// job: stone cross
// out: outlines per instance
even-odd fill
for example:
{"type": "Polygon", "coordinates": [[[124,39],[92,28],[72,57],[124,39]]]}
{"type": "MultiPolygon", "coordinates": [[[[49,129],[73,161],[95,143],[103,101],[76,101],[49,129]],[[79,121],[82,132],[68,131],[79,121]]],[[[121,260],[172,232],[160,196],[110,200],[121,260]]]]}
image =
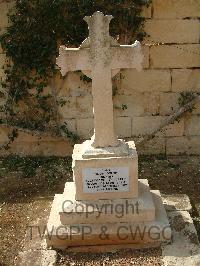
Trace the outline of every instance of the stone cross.
{"type": "Polygon", "coordinates": [[[66,48],[65,46],[61,46],[59,51],[60,55],[57,59],[57,65],[61,68],[61,72],[63,76],[69,71],[83,70],[81,71],[92,79],[92,91],[93,101],[94,123],[94,135],[92,139],[92,145],[94,148],[113,147],[118,146],[119,143],[114,131],[113,107],[112,94],[112,77],[116,75],[121,68],[135,68],[139,70],[141,69],[141,64],[143,60],[140,43],[137,41],[132,45],[121,45],[109,35],[109,26],[112,16],[108,15],[104,16],[104,14],[98,11],[91,16],[87,16],[83,19],[87,22],[89,29],[89,37],[83,42],[79,48],[66,48]]]}

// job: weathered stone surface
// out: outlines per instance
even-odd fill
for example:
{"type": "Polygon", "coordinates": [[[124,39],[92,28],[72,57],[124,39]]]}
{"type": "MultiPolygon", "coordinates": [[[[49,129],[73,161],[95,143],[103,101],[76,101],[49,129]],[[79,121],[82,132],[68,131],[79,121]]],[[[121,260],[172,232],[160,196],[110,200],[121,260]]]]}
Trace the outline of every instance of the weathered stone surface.
{"type": "Polygon", "coordinates": [[[64,224],[70,225],[82,223],[83,224],[98,224],[116,222],[132,222],[133,220],[136,222],[149,222],[155,220],[155,207],[150,189],[147,180],[143,179],[144,180],[139,180],[139,193],[138,198],[134,198],[126,199],[117,197],[114,199],[109,199],[86,201],[75,201],[75,191],[76,191],[74,182],[67,182],[65,187],[64,194],[58,194],[55,196],[55,200],[57,203],[57,209],[59,213],[61,223],[64,224]]]}
{"type": "Polygon", "coordinates": [[[67,81],[67,87],[68,87],[70,91],[70,95],[75,97],[80,96],[84,96],[90,94],[91,94],[92,87],[92,83],[90,82],[83,81],[83,76],[85,75],[81,72],[69,72],[66,77],[67,81]]]}
{"type": "Polygon", "coordinates": [[[147,20],[145,24],[145,30],[150,36],[146,38],[146,42],[150,41],[154,42],[165,43],[199,43],[200,33],[200,25],[198,20],[182,20],[178,19],[168,20],[161,20],[153,19],[151,20],[147,20]]]}
{"type": "Polygon", "coordinates": [[[149,68],[149,46],[145,45],[143,45],[142,48],[142,53],[144,57],[143,60],[142,64],[142,68],[146,69],[144,68],[149,68]]]}
{"type": "Polygon", "coordinates": [[[165,210],[163,206],[161,198],[158,191],[151,191],[156,208],[156,217],[155,221],[151,222],[137,223],[123,223],[123,227],[121,223],[103,223],[102,225],[106,226],[109,237],[105,239],[101,239],[101,226],[98,224],[94,224],[80,225],[82,224],[73,225],[73,230],[68,226],[62,226],[61,230],[59,230],[59,237],[56,232],[60,225],[60,221],[56,206],[56,202],[53,203],[50,216],[47,227],[48,227],[48,231],[52,233],[50,238],[46,234],[46,238],[48,246],[52,246],[55,248],[64,249],[69,246],[77,246],[77,243],[82,246],[83,245],[96,245],[101,244],[106,245],[115,243],[116,244],[123,244],[127,243],[144,244],[167,243],[171,240],[171,232],[165,210]],[[83,226],[87,226],[88,232],[84,231],[84,238],[83,235],[83,226]],[[139,232],[143,232],[142,236],[138,231],[139,232]],[[119,233],[120,227],[121,229],[119,233]]]}
{"type": "Polygon", "coordinates": [[[66,125],[67,129],[72,132],[76,133],[76,120],[74,119],[63,119],[61,122],[61,123],[66,125]]]}
{"type": "Polygon", "coordinates": [[[189,116],[185,117],[185,134],[189,136],[200,136],[200,116],[192,115],[193,116],[189,116]]]}
{"type": "Polygon", "coordinates": [[[150,56],[151,64],[153,68],[180,68],[199,67],[200,65],[200,55],[199,51],[200,49],[200,45],[198,44],[185,44],[183,45],[166,45],[152,46],[150,50],[150,56]]]}
{"type": "MultiPolygon", "coordinates": [[[[36,156],[71,156],[72,152],[72,147],[70,143],[66,141],[60,141],[58,142],[54,141],[50,142],[46,141],[40,142],[22,142],[17,141],[12,144],[10,149],[8,150],[1,149],[0,151],[0,155],[4,155],[15,154],[23,156],[25,155],[36,156]]],[[[5,143],[0,142],[0,146],[1,145],[5,143]]]]}
{"type": "Polygon", "coordinates": [[[163,195],[162,193],[162,198],[165,208],[167,212],[172,211],[186,211],[190,212],[192,209],[192,208],[189,197],[185,194],[177,194],[163,195]]]}
{"type": "Polygon", "coordinates": [[[152,9],[152,5],[148,6],[150,7],[143,7],[141,15],[146,18],[151,18],[152,9]]]}
{"type": "MultiPolygon", "coordinates": [[[[59,98],[73,96],[71,95],[70,94],[70,86],[68,86],[68,83],[69,77],[71,73],[64,78],[62,78],[62,77],[59,70],[54,74],[54,80],[56,88],[57,96],[59,98]]],[[[74,75],[74,82],[77,82],[77,80],[75,79],[77,76],[78,75],[74,75]]]]}
{"type": "Polygon", "coordinates": [[[116,117],[114,123],[115,127],[115,131],[116,131],[118,137],[131,137],[131,117],[116,117]]]}
{"type": "Polygon", "coordinates": [[[134,115],[143,115],[144,113],[144,108],[142,102],[141,103],[143,96],[142,94],[134,93],[134,94],[129,96],[125,95],[118,95],[114,97],[114,110],[115,116],[128,116],[132,117],[134,115]],[[127,108],[122,109],[122,105],[125,105],[126,107],[127,108]]]}
{"type": "Polygon", "coordinates": [[[95,129],[92,141],[94,147],[99,148],[97,147],[118,146],[118,141],[114,129],[113,109],[112,92],[112,76],[116,75],[121,68],[136,68],[137,70],[141,70],[144,56],[141,51],[141,44],[137,41],[132,45],[119,45],[109,34],[109,24],[113,17],[108,15],[104,16],[102,12],[97,11],[91,16],[84,17],[84,20],[87,22],[89,31],[89,38],[86,39],[79,48],[69,48],[61,46],[59,50],[59,56],[57,59],[57,64],[61,69],[62,76],[65,76],[67,72],[72,71],[81,70],[88,75],[87,76],[92,77],[92,90],[93,102],[94,124],[95,129]],[[102,123],[106,125],[106,127],[102,127],[102,123]],[[102,110],[102,105],[103,107],[103,113],[102,110]]]}
{"type": "Polygon", "coordinates": [[[162,130],[163,134],[165,134],[165,136],[169,136],[167,137],[174,136],[183,136],[184,134],[184,119],[179,120],[181,121],[174,121],[176,122],[167,126],[162,130]]]}
{"type": "MultiPolygon", "coordinates": [[[[60,138],[48,136],[30,134],[22,131],[19,131],[18,133],[18,137],[16,138],[14,142],[16,143],[21,142],[27,143],[36,142],[34,143],[43,142],[59,142],[60,140],[60,138]]],[[[10,130],[10,128],[8,127],[0,127],[0,139],[5,140],[7,140],[7,135],[9,134],[10,130]]]]}
{"type": "Polygon", "coordinates": [[[200,9],[199,0],[153,0],[153,10],[154,8],[153,17],[156,18],[163,18],[161,19],[168,18],[182,18],[195,17],[199,17],[200,11],[200,9]]]}
{"type": "Polygon", "coordinates": [[[57,94],[58,92],[58,97],[67,97],[71,96],[74,97],[83,96],[91,94],[91,82],[84,82],[82,79],[83,77],[83,73],[81,72],[69,72],[64,78],[62,77],[61,76],[60,72],[57,72],[55,79],[56,83],[56,87],[58,88],[57,94]]]}
{"type": "Polygon", "coordinates": [[[114,110],[115,116],[128,116],[132,117],[137,116],[148,116],[155,115],[159,113],[160,103],[160,97],[159,93],[154,92],[150,93],[151,92],[142,93],[134,92],[130,95],[119,95],[115,96],[114,101],[114,110]],[[121,108],[124,106],[125,104],[125,108],[121,108]]]}
{"type": "MultiPolygon", "coordinates": [[[[71,156],[73,148],[72,149],[72,145],[69,141],[65,140],[67,141],[51,142],[41,142],[38,146],[34,143],[30,145],[29,150],[29,154],[28,151],[24,150],[20,153],[23,154],[27,154],[31,155],[32,153],[36,155],[43,156],[66,156],[71,156]]],[[[27,143],[24,143],[24,147],[22,142],[18,145],[18,150],[22,151],[20,145],[24,148],[27,143]]],[[[17,152],[18,154],[18,151],[17,152]]]]}
{"type": "Polygon", "coordinates": [[[54,250],[28,250],[30,251],[26,251],[20,252],[19,257],[16,264],[14,265],[23,266],[33,265],[36,266],[56,266],[57,256],[57,252],[54,250]]]}
{"type": "Polygon", "coordinates": [[[165,154],[165,138],[163,137],[154,137],[153,139],[145,143],[144,145],[137,148],[139,154],[147,155],[156,154],[165,154]]]}
{"type": "Polygon", "coordinates": [[[93,118],[84,118],[82,119],[77,119],[77,134],[81,137],[85,139],[87,139],[91,137],[93,135],[94,131],[94,122],[93,118]]]}
{"type": "Polygon", "coordinates": [[[140,47],[139,42],[136,41],[134,44],[130,45],[123,45],[116,47],[111,48],[111,59],[112,57],[111,63],[112,69],[116,71],[111,72],[114,74],[119,72],[115,69],[128,68],[136,68],[137,70],[141,70],[141,69],[149,66],[149,51],[148,46],[144,45],[140,47]],[[135,51],[131,49],[135,48],[135,51]]]}
{"type": "Polygon", "coordinates": [[[200,146],[200,136],[192,136],[190,137],[171,137],[166,139],[166,153],[170,155],[188,154],[189,155],[197,155],[199,154],[200,146]]]}
{"type": "Polygon", "coordinates": [[[143,92],[148,91],[146,92],[161,91],[170,91],[171,89],[171,78],[170,71],[166,70],[142,70],[141,72],[137,72],[136,70],[131,69],[127,69],[122,72],[123,77],[121,81],[121,91],[125,94],[131,94],[135,92],[136,91],[143,92]]]}
{"type": "Polygon", "coordinates": [[[168,92],[170,93],[160,93],[160,115],[166,116],[164,115],[170,115],[174,112],[179,108],[179,100],[180,94],[178,93],[174,93],[168,92]]]}
{"type": "MultiPolygon", "coordinates": [[[[129,154],[129,149],[127,143],[123,140],[118,139],[119,145],[115,147],[110,146],[108,147],[104,147],[96,148],[91,146],[91,140],[87,140],[82,144],[84,145],[82,149],[83,153],[82,155],[83,159],[89,159],[104,158],[121,157],[128,156],[129,154]]],[[[127,173],[125,170],[125,174],[127,177],[127,173]]],[[[134,148],[135,150],[135,146],[134,144],[134,148]]]]}
{"type": "Polygon", "coordinates": [[[72,247],[68,247],[67,250],[69,252],[76,253],[113,253],[128,249],[131,250],[138,250],[150,248],[151,249],[160,247],[160,243],[158,241],[157,243],[153,243],[131,244],[123,244],[111,245],[113,244],[107,245],[100,245],[86,246],[72,247]]]}
{"type": "Polygon", "coordinates": [[[62,97],[58,98],[59,103],[60,101],[64,101],[64,103],[61,107],[61,105],[59,105],[59,111],[62,117],[62,118],[67,119],[72,119],[76,117],[78,113],[78,111],[76,107],[76,97],[62,97]]]}
{"type": "Polygon", "coordinates": [[[155,116],[159,114],[160,106],[160,94],[157,92],[146,92],[144,93],[143,94],[143,98],[141,102],[143,106],[144,110],[143,116],[144,115],[155,116]]]}
{"type": "Polygon", "coordinates": [[[152,133],[154,130],[158,128],[163,121],[164,121],[165,117],[159,116],[147,116],[143,117],[133,117],[132,120],[132,136],[139,137],[137,136],[141,136],[152,133]]]}
{"type": "Polygon", "coordinates": [[[87,96],[83,96],[77,97],[77,117],[82,118],[94,117],[93,116],[93,110],[92,103],[93,99],[91,95],[85,95],[87,96]]]}
{"type": "Polygon", "coordinates": [[[199,92],[200,90],[200,69],[175,69],[173,70],[172,71],[172,91],[176,92],[187,91],[191,91],[199,92]]]}
{"type": "Polygon", "coordinates": [[[193,223],[193,221],[190,215],[187,211],[172,211],[167,213],[168,215],[172,229],[172,236],[173,234],[172,243],[168,245],[162,247],[163,262],[164,266],[177,265],[188,265],[195,266],[199,265],[200,261],[200,248],[197,233],[193,223]]]}

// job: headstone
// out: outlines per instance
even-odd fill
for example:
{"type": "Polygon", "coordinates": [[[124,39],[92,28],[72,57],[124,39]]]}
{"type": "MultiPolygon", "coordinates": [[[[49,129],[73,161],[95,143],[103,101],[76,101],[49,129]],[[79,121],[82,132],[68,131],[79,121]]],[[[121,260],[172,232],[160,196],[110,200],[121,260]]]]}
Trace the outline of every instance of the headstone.
{"type": "Polygon", "coordinates": [[[169,241],[171,236],[171,232],[165,210],[163,206],[159,192],[150,190],[147,180],[138,180],[138,157],[134,142],[126,142],[118,139],[114,131],[112,89],[112,76],[116,75],[121,68],[135,68],[140,70],[143,59],[140,43],[136,41],[134,45],[119,45],[109,34],[109,23],[113,16],[105,16],[100,12],[95,12],[93,16],[84,18],[89,28],[89,36],[78,49],[61,47],[57,63],[63,76],[69,71],[81,70],[92,79],[92,87],[94,118],[94,136],[83,143],[75,145],[73,153],[73,182],[67,182],[64,193],[55,196],[46,230],[52,234],[46,234],[47,244],[55,248],[65,248],[69,246],[130,243],[139,244],[145,246],[150,244],[154,245],[169,241]]]}
{"type": "Polygon", "coordinates": [[[63,76],[70,71],[81,70],[92,78],[92,89],[94,113],[94,129],[95,127],[94,137],[92,142],[92,146],[97,147],[101,147],[118,146],[118,140],[114,131],[113,113],[112,90],[112,82],[111,77],[117,74],[121,68],[134,68],[141,69],[141,65],[143,58],[141,51],[140,43],[136,41],[134,45],[119,45],[109,34],[109,24],[113,16],[104,16],[101,12],[97,12],[91,17],[85,17],[84,20],[88,23],[89,29],[89,38],[85,40],[81,46],[78,49],[61,47],[60,50],[60,55],[57,60],[57,64],[61,67],[61,72],[63,76]]]}

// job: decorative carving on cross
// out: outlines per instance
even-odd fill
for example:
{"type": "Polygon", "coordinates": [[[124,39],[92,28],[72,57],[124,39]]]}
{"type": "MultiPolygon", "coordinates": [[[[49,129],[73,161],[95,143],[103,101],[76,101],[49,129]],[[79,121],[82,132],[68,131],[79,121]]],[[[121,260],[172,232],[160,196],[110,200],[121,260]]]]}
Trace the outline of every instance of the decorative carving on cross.
{"type": "Polygon", "coordinates": [[[87,16],[83,19],[88,23],[89,31],[89,37],[83,42],[79,48],[68,48],[64,46],[60,46],[59,55],[57,59],[57,65],[61,68],[61,72],[63,76],[70,71],[83,70],[81,71],[92,79],[93,112],[94,114],[94,135],[92,138],[92,146],[96,148],[103,147],[114,147],[120,145],[114,130],[113,108],[112,93],[112,77],[116,75],[121,68],[135,68],[141,71],[143,58],[140,44],[137,40],[133,45],[121,45],[109,35],[109,24],[113,16],[105,15],[98,11],[91,16],[87,16]]]}

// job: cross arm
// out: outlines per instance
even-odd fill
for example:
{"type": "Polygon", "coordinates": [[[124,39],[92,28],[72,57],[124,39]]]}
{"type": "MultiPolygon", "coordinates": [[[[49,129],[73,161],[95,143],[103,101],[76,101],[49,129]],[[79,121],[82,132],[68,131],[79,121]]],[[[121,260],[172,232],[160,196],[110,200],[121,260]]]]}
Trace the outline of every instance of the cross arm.
{"type": "Polygon", "coordinates": [[[89,49],[85,48],[84,49],[78,48],[66,48],[65,46],[61,46],[59,50],[59,56],[56,61],[56,64],[61,68],[61,72],[62,76],[65,76],[67,72],[72,71],[81,70],[86,71],[91,70],[91,66],[89,54],[89,49]]]}
{"type": "Polygon", "coordinates": [[[137,70],[141,70],[142,68],[142,64],[144,56],[143,56],[140,43],[136,41],[133,45],[122,45],[114,47],[111,47],[111,56],[112,60],[111,63],[111,67],[112,69],[131,68],[136,68],[137,70]]]}

